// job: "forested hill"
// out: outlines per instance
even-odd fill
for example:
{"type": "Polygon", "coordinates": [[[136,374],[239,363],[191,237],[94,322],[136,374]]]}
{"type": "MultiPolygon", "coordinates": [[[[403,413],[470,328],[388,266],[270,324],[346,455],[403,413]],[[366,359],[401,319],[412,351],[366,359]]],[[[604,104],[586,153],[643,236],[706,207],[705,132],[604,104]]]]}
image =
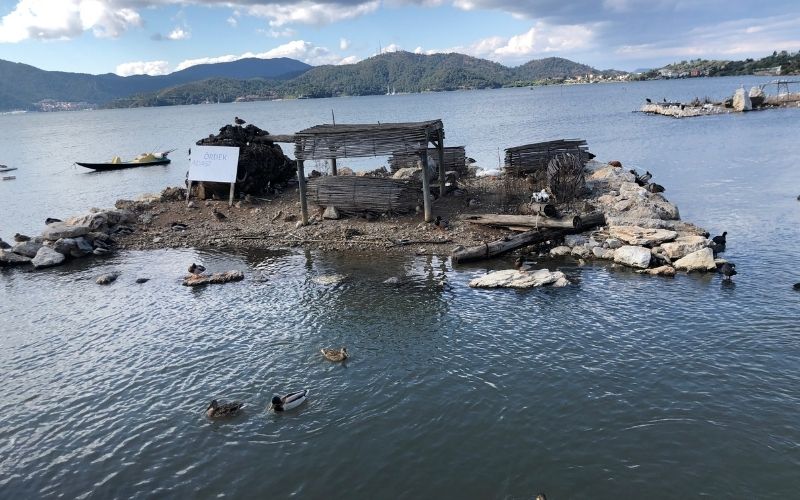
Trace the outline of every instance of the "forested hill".
{"type": "Polygon", "coordinates": [[[510,68],[494,62],[457,53],[424,55],[400,51],[378,55],[355,64],[317,66],[293,79],[283,81],[214,79],[169,88],[116,101],[113,106],[117,107],[185,104],[208,102],[228,102],[236,100],[263,99],[282,97],[320,97],[364,95],[468,89],[495,88],[557,81],[589,74],[611,76],[622,73],[614,71],[599,71],[589,66],[556,57],[531,61],[519,67],[510,68]]]}
{"type": "Polygon", "coordinates": [[[210,78],[248,79],[252,78],[283,79],[296,77],[312,67],[308,64],[288,58],[262,59],[251,58],[224,63],[197,65],[167,75],[155,76],[140,75],[123,77],[113,74],[95,75],[41,70],[29,65],[0,60],[0,111],[36,109],[36,104],[43,100],[82,102],[97,105],[134,94],[144,93],[210,78]]]}

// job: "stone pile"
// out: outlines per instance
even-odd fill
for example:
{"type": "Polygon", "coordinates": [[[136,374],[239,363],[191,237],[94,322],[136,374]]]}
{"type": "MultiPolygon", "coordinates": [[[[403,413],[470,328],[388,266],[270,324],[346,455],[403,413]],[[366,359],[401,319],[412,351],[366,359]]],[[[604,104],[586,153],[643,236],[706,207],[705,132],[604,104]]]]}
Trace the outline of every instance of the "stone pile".
{"type": "Polygon", "coordinates": [[[47,224],[41,235],[27,239],[19,234],[16,244],[12,246],[0,240],[0,266],[30,264],[37,269],[60,265],[70,259],[85,257],[91,255],[103,255],[112,252],[116,246],[115,235],[133,232],[133,225],[136,221],[133,213],[127,210],[114,209],[106,210],[93,209],[90,213],[63,221],[57,221],[47,224]]]}
{"type": "Polygon", "coordinates": [[[548,252],[551,257],[573,256],[577,258],[606,260],[637,269],[647,274],[673,276],[676,270],[693,271],[714,271],[716,267],[712,243],[706,231],[692,224],[681,221],[678,208],[660,194],[651,192],[636,184],[634,175],[619,166],[603,165],[598,162],[591,162],[586,166],[591,170],[586,181],[592,192],[587,202],[605,213],[608,225],[601,229],[587,233],[566,236],[562,245],[553,248],[548,252]]]}

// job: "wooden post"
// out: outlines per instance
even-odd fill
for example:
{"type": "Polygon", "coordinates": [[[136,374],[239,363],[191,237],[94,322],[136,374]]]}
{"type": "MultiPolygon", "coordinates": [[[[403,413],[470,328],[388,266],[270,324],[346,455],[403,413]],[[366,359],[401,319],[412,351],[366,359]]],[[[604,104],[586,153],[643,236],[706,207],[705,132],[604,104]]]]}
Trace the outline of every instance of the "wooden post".
{"type": "Polygon", "coordinates": [[[192,184],[192,180],[189,180],[187,179],[188,182],[186,200],[188,206],[191,190],[192,184]]]}
{"type": "Polygon", "coordinates": [[[439,180],[440,186],[439,193],[441,199],[445,196],[446,184],[446,179],[444,155],[443,134],[441,130],[439,132],[438,150],[439,164],[439,180]]]}
{"type": "Polygon", "coordinates": [[[423,193],[424,215],[424,222],[432,222],[431,204],[430,195],[430,189],[428,176],[427,161],[428,158],[427,153],[427,142],[426,147],[421,151],[422,173],[422,185],[423,193]]]}
{"type": "Polygon", "coordinates": [[[233,204],[235,187],[235,182],[232,182],[230,185],[229,202],[229,207],[232,207],[233,204]]]}
{"type": "Polygon", "coordinates": [[[331,164],[332,174],[333,176],[337,176],[338,175],[337,170],[337,160],[334,156],[334,158],[331,158],[331,164]]]}
{"type": "Polygon", "coordinates": [[[308,224],[308,211],[306,195],[306,183],[304,173],[304,160],[297,160],[297,166],[298,184],[300,197],[302,221],[303,226],[308,224]]]}

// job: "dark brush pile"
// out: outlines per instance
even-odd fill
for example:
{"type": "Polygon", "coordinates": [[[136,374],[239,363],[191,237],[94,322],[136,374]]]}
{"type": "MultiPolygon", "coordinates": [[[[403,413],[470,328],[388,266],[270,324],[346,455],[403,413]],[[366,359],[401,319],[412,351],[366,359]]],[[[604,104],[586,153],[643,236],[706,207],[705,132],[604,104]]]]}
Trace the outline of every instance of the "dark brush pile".
{"type": "MultiPolygon", "coordinates": [[[[269,135],[269,133],[249,123],[246,127],[227,125],[221,128],[218,135],[210,135],[206,138],[197,141],[196,145],[209,146],[219,146],[240,147],[237,175],[236,192],[243,194],[260,195],[268,193],[276,187],[284,185],[296,175],[296,165],[295,161],[285,156],[280,146],[272,142],[254,142],[253,138],[269,135]]],[[[228,185],[222,185],[218,183],[203,183],[206,190],[211,188],[215,194],[218,190],[222,197],[227,197],[228,185]]]]}

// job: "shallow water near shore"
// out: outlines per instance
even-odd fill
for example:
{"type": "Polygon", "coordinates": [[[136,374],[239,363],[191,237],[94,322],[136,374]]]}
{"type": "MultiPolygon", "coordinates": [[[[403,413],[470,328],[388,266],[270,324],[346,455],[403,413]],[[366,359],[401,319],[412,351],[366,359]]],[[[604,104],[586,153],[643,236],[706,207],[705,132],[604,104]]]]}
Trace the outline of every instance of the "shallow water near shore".
{"type": "Polygon", "coordinates": [[[120,253],[109,258],[40,271],[0,269],[0,383],[7,410],[0,413],[0,490],[29,497],[273,496],[334,497],[530,498],[542,490],[551,498],[672,498],[683,496],[789,498],[800,488],[800,296],[790,285],[799,281],[800,171],[794,161],[800,109],[680,120],[631,113],[646,97],[676,99],[724,95],[748,79],[719,79],[492,91],[0,117],[4,129],[13,131],[0,162],[20,167],[16,180],[1,183],[0,235],[39,231],[44,217],[71,214],[182,181],[186,163],[103,174],[87,174],[68,167],[80,152],[98,159],[168,137],[190,143],[238,115],[278,134],[326,121],[334,106],[338,122],[444,118],[448,144],[464,144],[481,165],[494,167],[496,148],[558,137],[584,137],[599,158],[651,171],[686,219],[717,233],[728,230],[728,252],[740,273],[727,285],[716,275],[678,275],[674,280],[643,276],[604,265],[577,266],[573,260],[539,262],[536,267],[560,267],[575,284],[567,288],[520,291],[470,290],[468,280],[489,270],[509,268],[512,258],[455,268],[439,257],[367,257],[293,250],[244,254],[187,249],[120,253]],[[201,262],[211,270],[244,269],[245,281],[193,290],[179,284],[190,262],[201,262]],[[310,400],[295,412],[277,415],[265,411],[272,393],[310,388],[310,400]],[[212,397],[246,401],[244,415],[221,423],[208,421],[202,413],[212,397]],[[343,365],[325,362],[318,348],[346,345],[353,358],[343,365]],[[118,281],[106,288],[93,283],[97,274],[120,270],[118,281]],[[318,285],[314,276],[346,274],[340,285],[318,285]],[[388,277],[402,277],[400,285],[383,284],[388,277]],[[35,140],[45,129],[53,142],[35,140]]]}

